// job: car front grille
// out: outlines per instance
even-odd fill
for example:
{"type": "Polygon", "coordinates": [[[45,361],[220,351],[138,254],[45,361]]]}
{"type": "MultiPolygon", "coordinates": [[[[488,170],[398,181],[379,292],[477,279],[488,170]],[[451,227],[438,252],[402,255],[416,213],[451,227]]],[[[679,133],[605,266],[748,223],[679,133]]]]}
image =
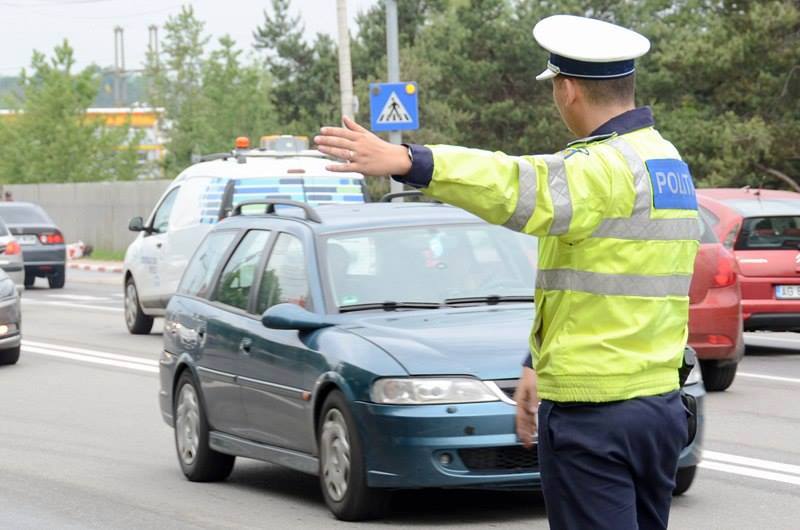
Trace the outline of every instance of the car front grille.
{"type": "Polygon", "coordinates": [[[459,449],[458,453],[465,466],[471,471],[509,470],[532,471],[538,467],[538,453],[536,445],[529,450],[521,446],[511,446],[459,449]]]}

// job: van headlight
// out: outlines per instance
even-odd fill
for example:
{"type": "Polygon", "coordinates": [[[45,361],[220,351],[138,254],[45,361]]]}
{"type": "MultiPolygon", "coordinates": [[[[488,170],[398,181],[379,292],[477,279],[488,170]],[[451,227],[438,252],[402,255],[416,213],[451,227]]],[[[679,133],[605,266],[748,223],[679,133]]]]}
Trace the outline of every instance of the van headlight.
{"type": "Polygon", "coordinates": [[[426,378],[389,378],[376,380],[372,387],[371,396],[373,402],[383,404],[415,405],[430,404],[448,404],[499,401],[499,397],[481,381],[477,379],[464,377],[456,378],[426,378]]]}
{"type": "Polygon", "coordinates": [[[684,384],[684,386],[695,384],[702,382],[702,374],[699,362],[696,362],[692,368],[684,384]]]}

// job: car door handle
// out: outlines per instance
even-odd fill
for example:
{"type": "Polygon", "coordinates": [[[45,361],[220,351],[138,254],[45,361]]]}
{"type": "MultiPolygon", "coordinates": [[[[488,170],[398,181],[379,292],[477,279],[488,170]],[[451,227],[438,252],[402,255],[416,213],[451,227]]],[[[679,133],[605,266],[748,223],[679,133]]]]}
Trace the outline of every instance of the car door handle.
{"type": "Polygon", "coordinates": [[[246,355],[249,355],[251,351],[252,341],[252,340],[248,338],[244,338],[240,341],[239,348],[240,352],[246,355]]]}

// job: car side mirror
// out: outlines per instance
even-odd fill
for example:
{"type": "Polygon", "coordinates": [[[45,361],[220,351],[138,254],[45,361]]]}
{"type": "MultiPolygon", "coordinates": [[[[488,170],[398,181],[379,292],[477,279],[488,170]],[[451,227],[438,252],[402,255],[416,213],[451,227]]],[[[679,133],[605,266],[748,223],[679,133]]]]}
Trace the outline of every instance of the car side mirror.
{"type": "Polygon", "coordinates": [[[261,320],[263,325],[268,328],[273,329],[308,331],[312,331],[337,324],[334,320],[325,318],[322,316],[311,312],[295,304],[283,303],[271,307],[264,312],[261,320]]]}
{"type": "Polygon", "coordinates": [[[144,219],[140,216],[136,216],[131,218],[129,222],[128,228],[130,231],[137,232],[145,231],[146,229],[144,225],[144,219]]]}

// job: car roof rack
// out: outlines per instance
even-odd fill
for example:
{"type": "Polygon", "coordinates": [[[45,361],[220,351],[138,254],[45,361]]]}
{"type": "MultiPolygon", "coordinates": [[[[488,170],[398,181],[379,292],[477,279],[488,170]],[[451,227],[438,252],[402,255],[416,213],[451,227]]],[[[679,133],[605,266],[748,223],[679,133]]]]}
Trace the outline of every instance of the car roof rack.
{"type": "MultiPolygon", "coordinates": [[[[379,202],[384,202],[389,203],[398,198],[409,197],[426,197],[421,191],[417,190],[405,190],[407,191],[395,192],[389,193],[384,195],[380,198],[379,202]]],[[[441,204],[441,201],[436,200],[432,198],[431,202],[441,204]]]]}
{"type": "Polygon", "coordinates": [[[303,202],[286,199],[260,199],[256,200],[245,201],[236,205],[231,212],[231,217],[242,215],[242,208],[246,206],[259,205],[265,206],[264,214],[269,214],[276,215],[275,206],[288,206],[300,208],[305,212],[307,220],[313,222],[321,224],[322,220],[314,208],[310,204],[303,202]]]}
{"type": "Polygon", "coordinates": [[[226,160],[230,158],[235,158],[238,163],[246,163],[246,153],[237,150],[229,152],[214,153],[203,155],[191,155],[191,162],[192,164],[217,160],[226,160]]]}

